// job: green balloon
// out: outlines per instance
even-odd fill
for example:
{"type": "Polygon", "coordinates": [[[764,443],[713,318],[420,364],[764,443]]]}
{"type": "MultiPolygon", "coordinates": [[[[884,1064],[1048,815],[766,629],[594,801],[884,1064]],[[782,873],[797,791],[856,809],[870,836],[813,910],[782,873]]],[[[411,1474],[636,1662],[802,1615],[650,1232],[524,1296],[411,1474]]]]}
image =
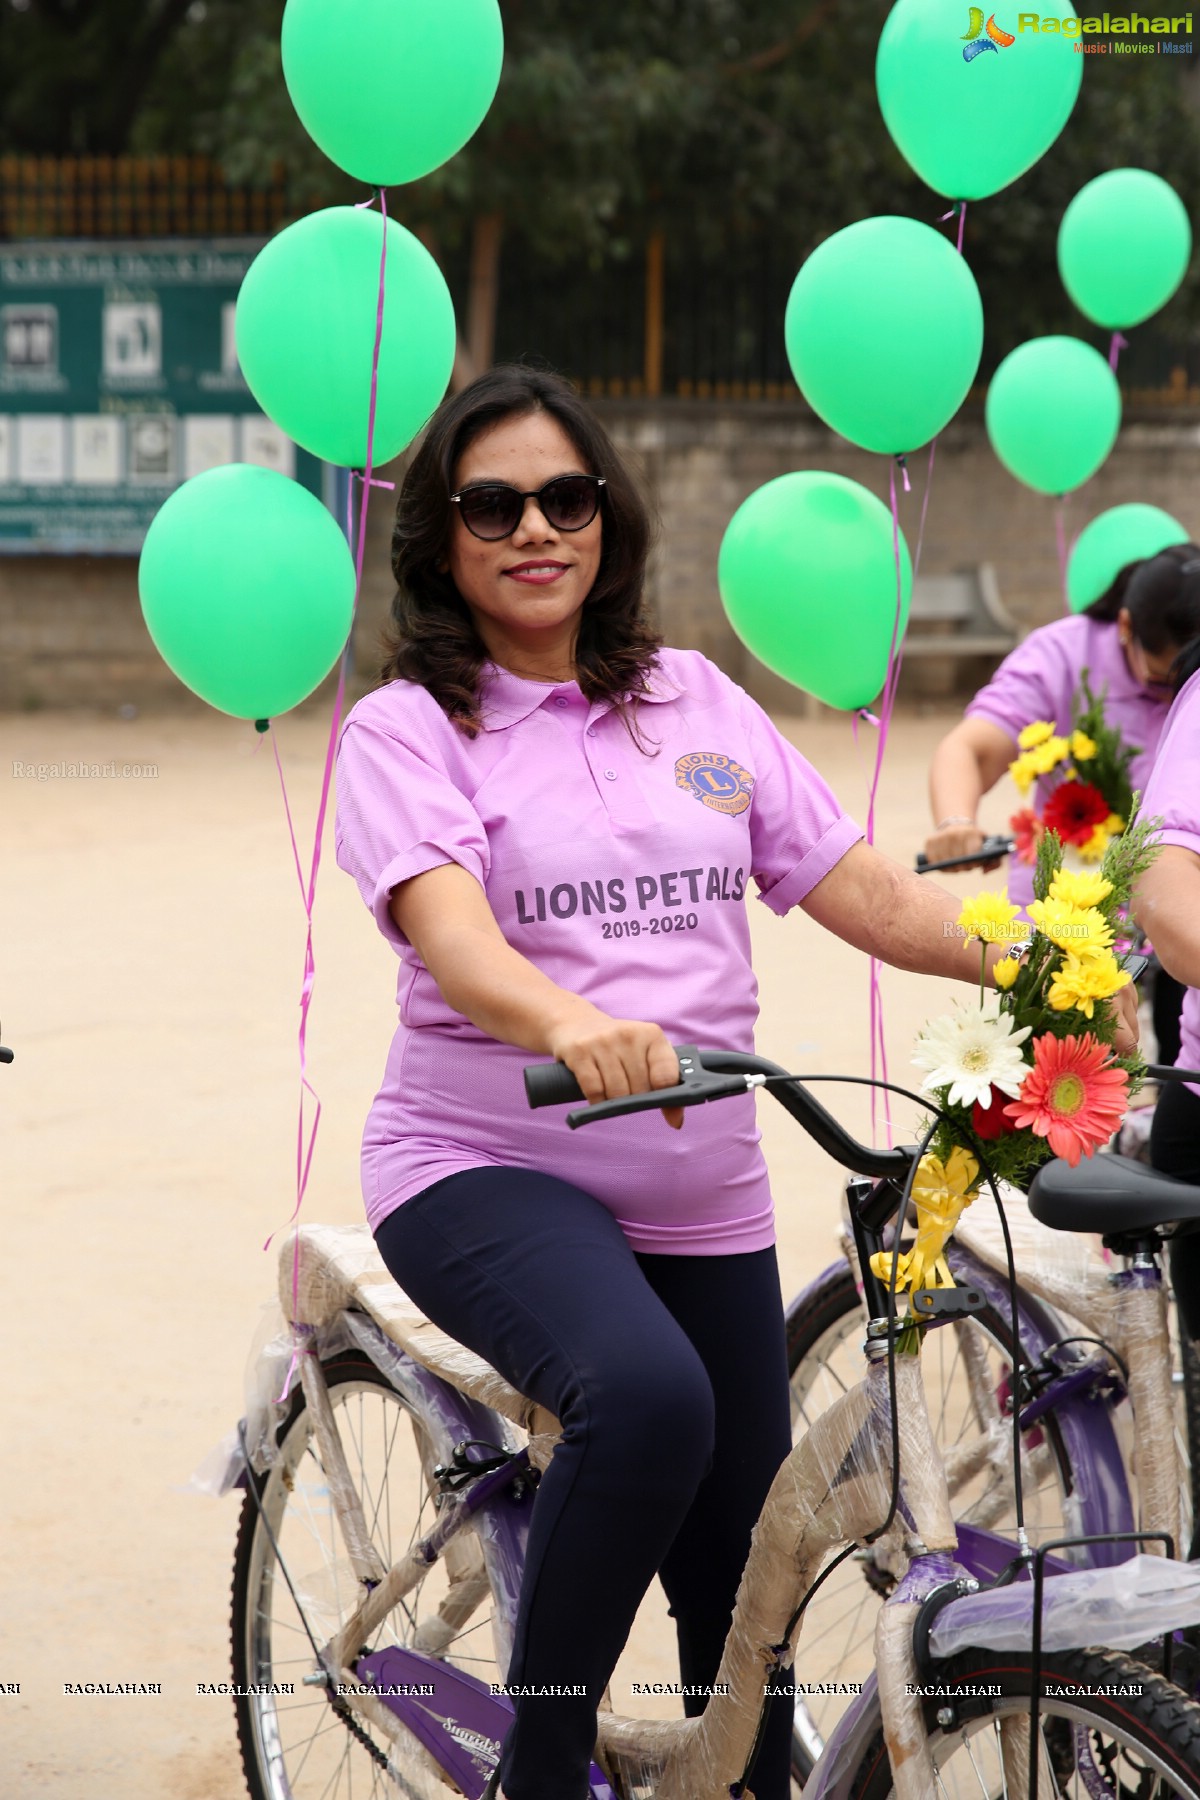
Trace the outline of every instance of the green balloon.
{"type": "Polygon", "coordinates": [[[348,543],[333,517],[315,496],[277,471],[241,464],[217,467],[186,482],[169,497],[150,524],[139,564],[139,589],[145,621],[157,649],[180,680],[215,708],[243,719],[267,719],[286,712],[313,691],[334,665],[346,642],[353,612],[356,578],[348,543]]]}
{"type": "Polygon", "coordinates": [[[1072,612],[1080,612],[1107,591],[1115,577],[1127,564],[1154,556],[1167,547],[1190,541],[1186,529],[1167,512],[1148,504],[1130,503],[1116,506],[1097,516],[1082,530],[1071,551],[1066,578],[1069,607],[1072,612]]]}
{"type": "Polygon", "coordinates": [[[1131,326],[1145,320],[1165,305],[1179,286],[1190,262],[1192,239],[1188,212],[1172,187],[1159,176],[1138,168],[1108,171],[1086,184],[1069,203],[1060,225],[1057,247],[1060,276],[1074,304],[1091,320],[1109,329],[1131,326]]]}
{"type": "Polygon", "coordinates": [[[281,29],[284,78],[300,121],[321,150],[347,173],[375,187],[411,182],[432,171],[462,148],[479,127],[497,93],[503,56],[503,28],[496,0],[334,0],[287,0],[281,29]]]}
{"type": "Polygon", "coordinates": [[[946,238],[922,222],[886,215],[866,220],[836,232],[808,257],[792,286],[785,317],[786,348],[797,384],[816,413],[838,433],[866,449],[893,455],[913,450],[936,436],[959,410],[978,368],[983,340],[983,307],[971,269],[946,238]]]}
{"type": "MultiPolygon", "coordinates": [[[[876,59],[876,87],[888,133],[916,173],[937,192],[956,200],[971,201],[996,193],[1032,167],[1057,139],[1071,112],[1080,89],[1083,61],[1072,36],[1038,30],[1005,31],[993,15],[984,23],[985,7],[965,5],[965,0],[898,0],[884,24],[876,59]]],[[[1055,7],[1053,23],[1076,18],[1070,4],[1055,7]]],[[[1036,15],[1044,27],[1049,16],[1036,15]]]]}
{"type": "Polygon", "coordinates": [[[1107,362],[1094,348],[1070,336],[1048,336],[1027,341],[1008,355],[995,372],[986,398],[985,417],[988,434],[997,457],[1016,478],[1039,491],[1056,496],[1073,491],[1098,470],[1115,443],[1122,415],[1118,383],[1107,362]]]}
{"type": "MultiPolygon", "coordinates": [[[[365,469],[371,380],[383,238],[381,215],[373,210],[339,207],[316,212],[285,229],[263,248],[245,275],[236,305],[236,342],[241,369],[253,394],[269,417],[296,442],[330,464],[365,469]]],[[[400,453],[424,425],[445,394],[454,362],[456,327],[453,303],[439,268],[418,240],[398,223],[388,221],[383,332],[380,343],[373,463],[380,466],[400,453]]]]}
{"type": "Polygon", "coordinates": [[[807,470],[782,475],[752,493],[731,519],[719,552],[718,579],[723,607],[738,638],[769,668],[830,706],[852,711],[870,703],[883,687],[895,629],[897,645],[907,624],[912,584],[911,560],[902,532],[898,538],[901,615],[896,631],[898,573],[894,522],[890,510],[858,483],[835,474],[807,470]]]}

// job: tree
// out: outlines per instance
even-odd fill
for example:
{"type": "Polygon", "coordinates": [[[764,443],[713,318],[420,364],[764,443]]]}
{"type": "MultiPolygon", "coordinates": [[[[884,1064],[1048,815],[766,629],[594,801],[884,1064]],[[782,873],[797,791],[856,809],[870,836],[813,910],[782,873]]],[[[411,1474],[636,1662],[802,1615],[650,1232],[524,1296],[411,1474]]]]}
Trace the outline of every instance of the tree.
{"type": "MultiPolygon", "coordinates": [[[[907,167],[885,132],[874,89],[874,54],[888,0],[607,0],[501,0],[506,34],[505,69],[494,106],[470,145],[425,180],[389,193],[389,208],[465,275],[466,327],[461,373],[490,361],[501,253],[565,271],[602,267],[630,256],[661,231],[719,281],[764,240],[793,269],[829,233],[870,214],[897,212],[934,222],[947,208],[907,167]]],[[[0,0],[0,146],[54,153],[74,150],[205,151],[218,158],[233,184],[268,185],[282,164],[295,210],[361,198],[364,191],[322,157],[298,123],[282,78],[278,35],[285,0],[140,0],[132,15],[128,0],[0,0]]],[[[966,247],[984,296],[990,363],[1028,334],[1080,327],[1059,285],[1053,250],[1058,220],[1077,187],[1106,168],[1144,165],[1172,181],[1192,216],[1200,215],[1200,80],[1181,58],[1088,59],[1081,98],[1061,138],[1036,168],[997,197],[969,208],[966,247]]],[[[1198,287],[1193,275],[1162,318],[1162,329],[1182,337],[1193,331],[1198,287]]]]}

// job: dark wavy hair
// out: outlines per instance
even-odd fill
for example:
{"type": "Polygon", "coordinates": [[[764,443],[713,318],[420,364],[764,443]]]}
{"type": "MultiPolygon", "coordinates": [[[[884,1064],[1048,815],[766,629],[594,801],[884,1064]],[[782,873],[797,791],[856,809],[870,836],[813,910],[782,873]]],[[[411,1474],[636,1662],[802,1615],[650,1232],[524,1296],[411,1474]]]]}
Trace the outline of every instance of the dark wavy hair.
{"type": "Polygon", "coordinates": [[[1125,564],[1105,593],[1083,610],[1086,616],[1107,622],[1115,622],[1122,608],[1129,610],[1131,635],[1153,656],[1186,645],[1200,633],[1200,548],[1192,542],[1168,547],[1152,557],[1125,564]]]}
{"type": "Polygon", "coordinates": [[[662,643],[645,610],[644,583],[652,530],[646,505],[607,433],[568,382],[553,373],[522,365],[500,365],[481,376],[439,407],[405,476],[398,499],[392,546],[392,568],[398,586],[383,644],[382,682],[402,678],[425,686],[460,730],[472,738],[478,732],[480,675],[488,654],[452,577],[444,568],[453,520],[450,499],[460,458],[476,438],[499,422],[543,411],[552,416],[570,439],[586,471],[603,477],[601,554],[597,575],[581,616],[575,650],[576,673],[581,690],[590,701],[609,699],[632,730],[632,713],[662,643]]]}

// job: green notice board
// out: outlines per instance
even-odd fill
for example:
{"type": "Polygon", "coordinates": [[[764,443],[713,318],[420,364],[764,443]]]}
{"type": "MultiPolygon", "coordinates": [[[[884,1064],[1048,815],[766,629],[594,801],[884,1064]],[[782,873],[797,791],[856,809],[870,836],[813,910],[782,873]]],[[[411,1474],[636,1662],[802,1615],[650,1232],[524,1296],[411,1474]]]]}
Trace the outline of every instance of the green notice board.
{"type": "Polygon", "coordinates": [[[138,552],[151,519],[169,493],[188,477],[235,460],[275,468],[331,503],[336,473],[291,442],[259,409],[238,368],[234,339],[234,309],[240,283],[263,240],[174,240],[30,242],[0,246],[0,553],[138,552]]]}

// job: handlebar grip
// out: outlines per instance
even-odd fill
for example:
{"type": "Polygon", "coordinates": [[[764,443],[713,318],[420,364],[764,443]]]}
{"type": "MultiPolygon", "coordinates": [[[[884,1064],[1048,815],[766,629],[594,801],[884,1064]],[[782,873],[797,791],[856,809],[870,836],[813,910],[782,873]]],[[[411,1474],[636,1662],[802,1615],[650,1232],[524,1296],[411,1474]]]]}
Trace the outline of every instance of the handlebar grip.
{"type": "Polygon", "coordinates": [[[565,1064],[553,1061],[524,1068],[524,1080],[528,1103],[531,1109],[580,1101],[585,1097],[574,1076],[565,1064]]]}

